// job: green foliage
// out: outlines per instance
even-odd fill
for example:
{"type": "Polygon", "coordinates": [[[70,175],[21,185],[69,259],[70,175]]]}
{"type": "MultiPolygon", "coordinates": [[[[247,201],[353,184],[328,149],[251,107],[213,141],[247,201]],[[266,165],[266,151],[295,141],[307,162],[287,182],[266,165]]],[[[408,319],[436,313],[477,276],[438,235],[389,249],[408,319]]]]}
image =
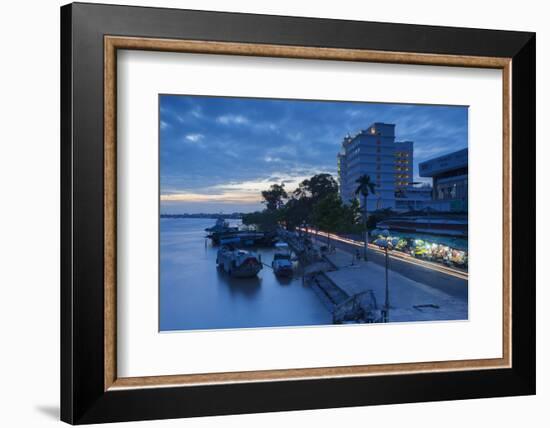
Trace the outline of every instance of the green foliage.
{"type": "Polygon", "coordinates": [[[281,210],[282,218],[286,225],[287,229],[292,230],[304,224],[310,223],[311,205],[309,198],[299,198],[292,196],[281,210]]]}
{"type": "Polygon", "coordinates": [[[356,181],[358,184],[354,194],[363,196],[363,198],[367,198],[371,194],[375,194],[375,184],[371,180],[370,176],[365,174],[359,177],[356,181]]]}
{"type": "Polygon", "coordinates": [[[288,196],[284,188],[284,183],[280,184],[275,184],[271,185],[269,190],[263,191],[262,192],[263,201],[266,205],[268,211],[274,211],[282,207],[284,203],[283,200],[289,197],[288,196]]]}
{"type": "Polygon", "coordinates": [[[365,233],[364,242],[364,251],[363,255],[365,262],[367,259],[368,232],[367,234],[368,226],[367,199],[370,193],[375,194],[375,184],[371,181],[370,176],[364,174],[357,179],[356,182],[358,185],[355,191],[355,195],[361,195],[363,199],[363,229],[365,233]]]}
{"type": "Polygon", "coordinates": [[[313,223],[312,214],[314,207],[319,201],[329,195],[338,196],[338,184],[330,174],[323,173],[315,175],[308,179],[302,181],[282,209],[283,213],[283,219],[288,229],[293,229],[304,224],[309,224],[313,223]]]}
{"type": "Polygon", "coordinates": [[[331,194],[338,195],[338,185],[335,179],[330,174],[322,173],[314,176],[301,182],[295,191],[294,196],[300,199],[303,198],[310,198],[313,204],[318,202],[322,199],[331,194]]]}
{"type": "Polygon", "coordinates": [[[356,199],[352,199],[348,205],[342,205],[340,231],[344,233],[359,233],[364,231],[364,227],[361,221],[362,219],[361,211],[359,201],[356,199]]]}
{"type": "Polygon", "coordinates": [[[265,209],[266,210],[245,214],[242,217],[242,223],[246,225],[256,225],[260,231],[264,231],[265,232],[274,230],[277,226],[280,219],[280,213],[276,211],[265,209]]]}
{"type": "Polygon", "coordinates": [[[342,217],[343,209],[341,199],[335,194],[329,194],[314,205],[312,215],[313,223],[320,229],[329,233],[335,233],[339,231],[342,225],[342,217]]]}
{"type": "Polygon", "coordinates": [[[365,174],[359,177],[356,181],[358,185],[355,191],[355,195],[361,195],[363,199],[363,221],[364,227],[369,228],[368,224],[367,203],[367,199],[370,194],[375,194],[375,184],[371,181],[370,176],[365,174]]]}
{"type": "Polygon", "coordinates": [[[284,225],[289,231],[305,224],[315,226],[330,233],[356,233],[365,229],[361,224],[361,213],[359,201],[353,198],[347,206],[343,204],[338,194],[338,184],[331,175],[322,173],[314,176],[301,182],[296,190],[289,196],[284,188],[284,184],[274,184],[269,189],[262,192],[262,196],[266,205],[265,210],[243,215],[243,224],[250,225],[257,225],[261,231],[271,231],[279,225],[284,225]]]}

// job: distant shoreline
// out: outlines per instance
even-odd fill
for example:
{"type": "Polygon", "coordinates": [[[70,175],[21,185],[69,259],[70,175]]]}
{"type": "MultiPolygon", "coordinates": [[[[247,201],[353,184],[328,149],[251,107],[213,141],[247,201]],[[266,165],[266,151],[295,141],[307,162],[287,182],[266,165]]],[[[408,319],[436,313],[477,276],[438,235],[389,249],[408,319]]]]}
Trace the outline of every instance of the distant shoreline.
{"type": "Polygon", "coordinates": [[[160,218],[193,218],[202,219],[200,218],[209,219],[215,219],[219,218],[224,219],[242,219],[243,213],[233,213],[229,214],[217,213],[198,213],[194,214],[184,213],[182,214],[160,214],[160,218]]]}

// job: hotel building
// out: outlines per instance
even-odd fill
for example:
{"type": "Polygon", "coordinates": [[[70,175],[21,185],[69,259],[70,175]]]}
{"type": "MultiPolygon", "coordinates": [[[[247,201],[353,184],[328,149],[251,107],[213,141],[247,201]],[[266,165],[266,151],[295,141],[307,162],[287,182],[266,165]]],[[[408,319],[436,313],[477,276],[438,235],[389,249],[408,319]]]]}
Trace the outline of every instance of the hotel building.
{"type": "MultiPolygon", "coordinates": [[[[337,156],[340,191],[340,196],[345,203],[356,198],[355,191],[358,185],[356,181],[361,175],[369,175],[376,187],[376,192],[367,198],[367,207],[369,211],[386,208],[397,209],[409,209],[415,198],[408,190],[412,188],[413,170],[413,141],[395,142],[395,124],[389,124],[377,122],[353,136],[346,136],[343,141],[341,149],[337,156]]],[[[426,198],[425,192],[419,197],[426,198]]]]}

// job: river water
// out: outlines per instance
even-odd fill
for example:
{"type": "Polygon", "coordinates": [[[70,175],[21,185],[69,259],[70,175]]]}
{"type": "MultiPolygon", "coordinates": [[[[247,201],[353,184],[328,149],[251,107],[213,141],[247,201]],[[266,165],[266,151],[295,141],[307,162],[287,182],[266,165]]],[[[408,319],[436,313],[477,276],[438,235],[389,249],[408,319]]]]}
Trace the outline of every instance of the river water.
{"type": "MultiPolygon", "coordinates": [[[[212,246],[209,240],[205,239],[205,228],[214,225],[215,219],[204,219],[160,218],[160,331],[182,330],[296,326],[332,324],[332,315],[310,287],[302,284],[302,278],[298,275],[293,279],[278,279],[269,267],[264,266],[256,278],[232,278],[217,269],[215,263],[217,248],[212,246]]],[[[263,262],[270,266],[273,259],[274,248],[257,248],[253,250],[261,254],[263,262]]]]}

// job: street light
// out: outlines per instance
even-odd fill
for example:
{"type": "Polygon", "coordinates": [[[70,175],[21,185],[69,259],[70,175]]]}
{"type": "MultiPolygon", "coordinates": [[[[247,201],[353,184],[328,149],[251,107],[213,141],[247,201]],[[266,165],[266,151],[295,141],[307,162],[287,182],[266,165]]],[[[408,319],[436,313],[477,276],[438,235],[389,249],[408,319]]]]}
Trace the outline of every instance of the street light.
{"type": "Polygon", "coordinates": [[[387,239],[390,235],[388,229],[381,230],[381,234],[385,239],[384,247],[385,249],[385,294],[384,317],[384,322],[387,323],[389,319],[389,307],[390,309],[389,301],[389,297],[388,274],[388,241],[387,239]]]}

